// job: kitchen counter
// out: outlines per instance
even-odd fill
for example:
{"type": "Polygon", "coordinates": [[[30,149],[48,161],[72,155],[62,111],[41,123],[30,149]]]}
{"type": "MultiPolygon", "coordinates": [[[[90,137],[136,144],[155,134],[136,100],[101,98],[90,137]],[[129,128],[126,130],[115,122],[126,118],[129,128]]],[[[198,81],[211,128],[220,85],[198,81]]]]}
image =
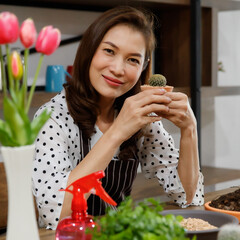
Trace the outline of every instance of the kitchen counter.
{"type": "MultiPolygon", "coordinates": [[[[223,194],[225,194],[231,192],[233,192],[237,188],[239,187],[233,187],[229,188],[216,191],[206,193],[205,196],[205,202],[206,202],[210,201],[223,194]]],[[[40,229],[39,230],[40,240],[55,240],[55,231],[51,230],[47,230],[42,228],[40,229]]],[[[171,202],[166,202],[164,209],[179,209],[181,208],[175,205],[171,202]]],[[[190,207],[184,209],[204,210],[204,206],[190,206],[192,207],[190,207]]],[[[6,240],[6,239],[5,235],[1,235],[3,236],[0,236],[0,240],[6,240]]]]}
{"type": "MultiPolygon", "coordinates": [[[[226,169],[207,167],[202,167],[202,171],[204,176],[205,190],[204,189],[205,197],[205,202],[212,200],[221,195],[227,193],[232,192],[239,188],[240,182],[240,170],[232,169],[226,169]],[[238,187],[232,187],[236,185],[238,187]]],[[[147,180],[142,173],[139,173],[134,181],[132,193],[132,197],[135,202],[141,201],[145,198],[153,197],[157,200],[165,203],[165,209],[181,209],[175,205],[171,202],[169,200],[166,196],[163,190],[158,183],[157,179],[153,179],[147,180]]],[[[39,229],[40,240],[55,240],[55,231],[43,229],[39,229]]],[[[204,210],[204,206],[192,206],[185,209],[204,210]]],[[[5,235],[0,235],[0,240],[6,240],[5,235]]]]}

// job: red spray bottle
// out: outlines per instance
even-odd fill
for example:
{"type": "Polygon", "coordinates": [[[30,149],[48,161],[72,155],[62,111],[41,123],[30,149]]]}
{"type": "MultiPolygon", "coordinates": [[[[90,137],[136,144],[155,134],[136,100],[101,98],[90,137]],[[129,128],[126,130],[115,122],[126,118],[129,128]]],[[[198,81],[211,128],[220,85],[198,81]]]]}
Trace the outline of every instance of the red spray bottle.
{"type": "Polygon", "coordinates": [[[91,240],[91,234],[85,234],[86,228],[94,228],[96,224],[94,222],[92,217],[87,214],[87,202],[85,198],[84,194],[89,192],[93,193],[97,195],[105,201],[112,205],[116,206],[117,205],[105,191],[100,180],[99,179],[103,178],[105,175],[103,171],[99,171],[81,178],[77,180],[71,184],[65,189],[61,189],[60,191],[65,191],[69,192],[73,194],[72,205],[71,204],[72,215],[61,220],[58,225],[56,231],[56,240],[91,240]]]}

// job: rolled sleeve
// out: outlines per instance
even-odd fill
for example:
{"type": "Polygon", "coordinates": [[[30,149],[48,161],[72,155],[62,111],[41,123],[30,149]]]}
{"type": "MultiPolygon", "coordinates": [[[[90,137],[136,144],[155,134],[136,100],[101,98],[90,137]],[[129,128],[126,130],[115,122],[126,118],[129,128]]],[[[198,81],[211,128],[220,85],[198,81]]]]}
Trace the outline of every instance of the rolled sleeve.
{"type": "MultiPolygon", "coordinates": [[[[174,145],[174,141],[172,137],[163,127],[162,122],[157,122],[147,125],[144,135],[139,141],[139,150],[138,154],[141,164],[142,172],[144,173],[145,177],[149,179],[153,178],[157,178],[161,186],[162,186],[168,197],[170,197],[174,202],[182,207],[186,207],[186,194],[183,187],[179,177],[177,169],[178,165],[179,157],[179,151],[174,145]]],[[[202,205],[204,201],[203,200],[203,175],[199,170],[199,178],[196,193],[190,205],[202,205]]]]}

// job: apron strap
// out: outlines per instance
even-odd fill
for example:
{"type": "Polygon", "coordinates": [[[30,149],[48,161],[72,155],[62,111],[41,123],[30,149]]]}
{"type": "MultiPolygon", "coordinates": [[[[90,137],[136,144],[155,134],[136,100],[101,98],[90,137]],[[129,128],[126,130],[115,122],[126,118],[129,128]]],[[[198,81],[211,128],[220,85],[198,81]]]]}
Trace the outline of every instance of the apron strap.
{"type": "MultiPolygon", "coordinates": [[[[123,161],[119,160],[120,161],[111,161],[105,171],[105,178],[101,179],[103,187],[108,193],[118,204],[125,199],[126,196],[130,195],[133,181],[136,176],[137,172],[137,167],[139,163],[138,159],[137,159],[123,161]]],[[[88,207],[88,214],[90,215],[97,216],[105,214],[105,211],[107,207],[117,210],[115,206],[110,205],[97,196],[92,194],[89,197],[87,201],[88,207]]],[[[85,137],[79,127],[80,146],[82,157],[82,159],[86,157],[90,149],[90,143],[89,139],[85,137]]]]}
{"type": "Polygon", "coordinates": [[[86,157],[87,153],[88,155],[89,149],[89,140],[85,137],[84,136],[82,133],[82,138],[83,142],[82,140],[83,144],[83,158],[86,157]]]}
{"type": "Polygon", "coordinates": [[[86,154],[87,155],[89,151],[89,141],[84,135],[80,129],[80,126],[79,128],[79,132],[80,142],[80,146],[82,154],[82,159],[85,158],[86,154]]]}

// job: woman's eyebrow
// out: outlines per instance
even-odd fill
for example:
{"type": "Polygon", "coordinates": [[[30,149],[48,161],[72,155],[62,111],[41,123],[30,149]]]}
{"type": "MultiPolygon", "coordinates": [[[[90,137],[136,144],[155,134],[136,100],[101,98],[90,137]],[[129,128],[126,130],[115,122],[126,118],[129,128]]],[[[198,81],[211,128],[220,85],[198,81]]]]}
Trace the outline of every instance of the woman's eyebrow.
{"type": "Polygon", "coordinates": [[[110,45],[113,47],[118,49],[118,47],[113,43],[109,41],[105,41],[107,42],[102,42],[110,45]]]}
{"type": "MultiPolygon", "coordinates": [[[[115,44],[109,41],[106,41],[102,43],[108,44],[114,48],[119,49],[115,44]]],[[[131,56],[136,56],[142,58],[142,54],[138,53],[130,53],[131,56]]]]}

